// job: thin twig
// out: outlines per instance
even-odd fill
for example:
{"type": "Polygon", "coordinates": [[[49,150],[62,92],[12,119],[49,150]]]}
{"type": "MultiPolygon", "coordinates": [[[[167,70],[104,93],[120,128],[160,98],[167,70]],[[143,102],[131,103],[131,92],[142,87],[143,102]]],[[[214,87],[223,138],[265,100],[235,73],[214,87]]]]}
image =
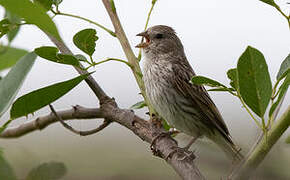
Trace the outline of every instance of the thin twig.
{"type": "Polygon", "coordinates": [[[85,136],[97,133],[105,128],[113,122],[111,121],[106,119],[105,118],[103,122],[101,125],[100,124],[98,128],[92,130],[84,131],[79,131],[80,134],[78,135],[85,136]]]}
{"type": "Polygon", "coordinates": [[[86,136],[89,135],[94,134],[102,130],[108,126],[112,121],[110,121],[106,119],[104,121],[98,128],[92,130],[86,131],[80,131],[75,129],[63,121],[63,119],[58,114],[55,110],[53,106],[50,103],[49,106],[52,112],[61,124],[67,129],[74,133],[82,136],[86,136]]]}
{"type": "Polygon", "coordinates": [[[96,22],[86,18],[76,15],[66,13],[58,12],[60,11],[55,11],[51,10],[54,14],[55,16],[60,15],[64,16],[71,17],[83,20],[90,23],[95,25],[99,27],[107,32],[114,37],[116,37],[116,34],[111,30],[96,22]]]}
{"type": "Polygon", "coordinates": [[[290,29],[290,16],[288,16],[282,11],[278,5],[274,6],[280,13],[283,17],[285,17],[288,23],[289,31],[290,29]]]}
{"type": "MultiPolygon", "coordinates": [[[[152,3],[150,10],[149,10],[145,25],[144,30],[145,31],[147,29],[151,15],[154,7],[157,1],[158,0],[152,0],[152,1],[151,5],[152,3]]],[[[141,55],[141,47],[139,50],[138,58],[136,58],[140,61],[142,56],[141,55]]],[[[144,37],[142,37],[141,42],[142,43],[144,41],[144,37]]]]}
{"type": "Polygon", "coordinates": [[[250,109],[249,109],[240,95],[238,91],[238,97],[240,100],[243,106],[254,121],[261,130],[264,130],[263,125],[261,125],[261,123],[255,118],[250,109]]]}
{"type": "Polygon", "coordinates": [[[106,59],[98,62],[94,62],[93,61],[92,66],[98,65],[109,61],[116,61],[121,62],[125,64],[131,68],[132,70],[133,67],[130,63],[124,60],[115,58],[108,58],[106,59]]]}
{"type": "MultiPolygon", "coordinates": [[[[0,138],[15,138],[20,137],[37,130],[41,130],[59,121],[58,120],[53,114],[50,114],[45,116],[39,117],[35,120],[24,123],[16,127],[10,127],[6,129],[1,133],[0,134],[0,138]]],[[[86,108],[78,105],[76,106],[75,106],[71,109],[62,111],[58,111],[57,114],[64,120],[77,120],[81,119],[82,121],[85,120],[90,120],[98,118],[104,118],[102,111],[98,108],[86,108]]]]}
{"type": "Polygon", "coordinates": [[[132,71],[133,73],[142,95],[148,107],[150,114],[154,113],[154,110],[152,106],[148,100],[146,96],[145,88],[144,83],[142,79],[142,72],[138,60],[134,54],[127,37],[124,31],[116,11],[113,11],[111,5],[111,0],[103,0],[103,3],[110,17],[110,18],[115,30],[115,32],[124,52],[127,58],[129,63],[133,66],[132,71]]]}

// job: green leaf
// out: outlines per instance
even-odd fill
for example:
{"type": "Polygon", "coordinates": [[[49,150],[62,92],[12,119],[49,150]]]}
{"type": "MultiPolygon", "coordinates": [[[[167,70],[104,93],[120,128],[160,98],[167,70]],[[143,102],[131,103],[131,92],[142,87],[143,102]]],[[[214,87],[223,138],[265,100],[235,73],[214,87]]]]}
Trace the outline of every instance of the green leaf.
{"type": "Polygon", "coordinates": [[[85,29],[80,31],[74,35],[73,40],[74,44],[81,50],[90,56],[94,53],[96,44],[95,42],[99,39],[98,38],[96,35],[96,30],[94,29],[85,29]]]}
{"type": "Polygon", "coordinates": [[[11,67],[23,56],[28,53],[27,51],[22,49],[10,47],[4,46],[3,48],[3,45],[0,49],[0,71],[11,67]]]}
{"type": "Polygon", "coordinates": [[[285,77],[288,72],[289,74],[290,70],[290,53],[281,64],[279,71],[276,78],[278,81],[285,77]]]}
{"type": "Polygon", "coordinates": [[[238,69],[234,68],[227,71],[227,77],[231,80],[230,83],[231,87],[235,89],[236,91],[238,88],[238,83],[237,70],[238,69]]]}
{"type": "Polygon", "coordinates": [[[21,58],[16,64],[9,72],[0,82],[0,117],[2,116],[4,112],[8,109],[19,90],[21,86],[32,66],[33,65],[36,58],[36,54],[32,52],[33,53],[29,53],[21,58]]]}
{"type": "Polygon", "coordinates": [[[81,75],[73,79],[58,83],[39,89],[22,96],[15,101],[12,106],[10,113],[11,119],[14,119],[23,116],[25,116],[36,111],[41,108],[55,101],[66,94],[67,93],[76,86],[83,80],[86,79],[89,74],[84,74],[86,75],[81,75]]]}
{"type": "Polygon", "coordinates": [[[285,142],[288,144],[290,144],[290,136],[287,137],[285,142]]]}
{"type": "Polygon", "coordinates": [[[222,88],[217,88],[209,89],[206,91],[234,91],[236,90],[232,88],[228,88],[220,87],[222,88]]]}
{"type": "Polygon", "coordinates": [[[48,11],[49,10],[52,8],[53,1],[51,0],[35,0],[33,1],[39,3],[42,7],[48,11]]]}
{"type": "Polygon", "coordinates": [[[13,169],[9,163],[4,157],[4,155],[1,149],[0,152],[0,179],[3,180],[17,180],[16,176],[13,169]]]}
{"type": "Polygon", "coordinates": [[[54,23],[51,19],[46,13],[44,8],[37,4],[33,3],[29,0],[0,0],[0,5],[1,5],[7,10],[14,14],[15,14],[24,19],[27,23],[34,24],[40,28],[42,30],[55,37],[56,39],[61,40],[60,36],[54,23]]]}
{"type": "Polygon", "coordinates": [[[13,24],[10,29],[8,33],[7,32],[7,37],[9,42],[13,42],[12,41],[16,36],[18,33],[20,29],[20,26],[19,25],[15,25],[21,23],[21,19],[16,15],[6,10],[5,15],[6,18],[13,24]]]}
{"type": "Polygon", "coordinates": [[[0,38],[9,32],[10,27],[11,25],[10,21],[6,18],[0,21],[0,38]]]}
{"type": "Polygon", "coordinates": [[[20,26],[14,26],[14,28],[10,30],[7,34],[7,38],[9,42],[12,42],[17,35],[20,29],[20,26]]]}
{"type": "Polygon", "coordinates": [[[11,13],[10,11],[6,10],[5,13],[4,17],[8,19],[11,23],[16,24],[21,22],[21,18],[15,14],[11,13]]]}
{"type": "Polygon", "coordinates": [[[163,118],[162,121],[161,121],[164,129],[167,131],[171,130],[169,129],[172,128],[163,118]]]}
{"type": "Polygon", "coordinates": [[[283,97],[286,93],[289,87],[290,83],[290,74],[289,72],[286,78],[282,84],[279,88],[278,93],[279,91],[279,95],[278,98],[272,105],[269,112],[269,116],[270,118],[276,109],[278,105],[279,104],[283,97]]]}
{"type": "Polygon", "coordinates": [[[237,69],[238,75],[238,80],[240,92],[241,95],[246,104],[250,107],[252,111],[256,113],[259,117],[263,116],[270,100],[272,92],[272,86],[268,69],[265,59],[262,53],[256,49],[252,47],[248,46],[247,48],[241,56],[238,61],[237,69]]]}
{"type": "Polygon", "coordinates": [[[50,162],[48,163],[44,163],[36,167],[31,170],[26,178],[26,180],[54,180],[61,179],[67,172],[67,170],[64,164],[65,163],[55,162],[50,162]]]}
{"type": "Polygon", "coordinates": [[[52,0],[52,3],[56,6],[57,6],[62,3],[63,0],[52,0]]]}
{"type": "Polygon", "coordinates": [[[75,66],[79,66],[80,64],[79,65],[79,61],[74,55],[64,54],[58,54],[57,57],[59,60],[58,59],[57,63],[67,64],[75,66]]]}
{"type": "Polygon", "coordinates": [[[37,55],[45,59],[56,62],[57,61],[58,61],[57,55],[59,50],[55,47],[45,46],[41,46],[43,47],[36,48],[34,51],[37,55]]]}
{"type": "Polygon", "coordinates": [[[64,64],[65,64],[76,66],[80,66],[79,61],[75,56],[66,54],[62,54],[58,53],[58,49],[56,47],[44,46],[43,47],[37,48],[34,50],[37,55],[45,59],[49,60],[53,62],[64,64]]]}
{"type": "Polygon", "coordinates": [[[278,6],[277,5],[274,1],[275,0],[259,0],[274,7],[278,6]]]}
{"type": "Polygon", "coordinates": [[[130,107],[130,109],[140,109],[148,105],[143,101],[139,101],[141,102],[138,102],[130,107]]]}
{"type": "Polygon", "coordinates": [[[212,87],[226,87],[226,86],[216,81],[206,77],[202,76],[193,76],[191,80],[192,83],[198,85],[204,85],[212,87]]]}
{"type": "Polygon", "coordinates": [[[83,61],[86,62],[87,61],[86,57],[80,54],[77,54],[73,56],[79,60],[79,61],[83,61]]]}

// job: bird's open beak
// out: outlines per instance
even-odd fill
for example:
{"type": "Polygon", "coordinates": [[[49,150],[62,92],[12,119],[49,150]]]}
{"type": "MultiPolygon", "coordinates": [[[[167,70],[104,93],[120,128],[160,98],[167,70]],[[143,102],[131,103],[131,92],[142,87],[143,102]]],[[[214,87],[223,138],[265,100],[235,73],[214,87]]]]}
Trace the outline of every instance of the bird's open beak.
{"type": "Polygon", "coordinates": [[[142,32],[136,35],[137,36],[141,36],[142,38],[141,44],[140,42],[139,44],[134,47],[139,48],[145,48],[149,45],[150,41],[149,36],[145,30],[144,32],[142,32]],[[143,42],[143,41],[145,37],[145,42],[143,42]]]}

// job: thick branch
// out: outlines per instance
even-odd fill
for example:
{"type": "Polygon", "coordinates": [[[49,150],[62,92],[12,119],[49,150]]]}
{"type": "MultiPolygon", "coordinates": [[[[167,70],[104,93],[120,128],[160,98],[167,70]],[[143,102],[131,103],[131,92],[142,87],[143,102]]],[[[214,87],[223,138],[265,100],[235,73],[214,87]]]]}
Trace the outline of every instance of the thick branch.
{"type": "MultiPolygon", "coordinates": [[[[124,126],[130,130],[144,141],[151,143],[156,136],[163,132],[164,132],[163,128],[152,127],[148,121],[146,121],[135,115],[132,111],[118,108],[113,100],[109,100],[100,106],[105,117],[115,121],[124,126]]],[[[167,161],[184,180],[203,180],[205,179],[202,175],[199,170],[196,166],[194,160],[191,155],[183,159],[179,156],[184,157],[188,155],[185,153],[174,153],[172,157],[167,160],[167,161]]],[[[155,144],[156,146],[156,152],[158,156],[164,159],[175,149],[178,147],[175,140],[168,136],[157,139],[155,144]]]]}
{"type": "Polygon", "coordinates": [[[269,152],[273,146],[287,129],[290,125],[290,107],[289,105],[287,109],[282,116],[273,126],[268,133],[268,135],[263,137],[262,139],[254,150],[251,154],[242,165],[242,167],[236,169],[236,170],[230,178],[231,179],[240,180],[249,179],[249,178],[255,170],[261,163],[269,152]]]}
{"type": "MultiPolygon", "coordinates": [[[[101,109],[95,108],[85,108],[80,106],[76,106],[70,110],[62,111],[57,112],[58,116],[64,120],[83,119],[87,119],[102,118],[109,119],[118,123],[124,126],[130,130],[144,141],[151,143],[155,137],[164,131],[162,128],[152,127],[149,122],[146,121],[135,115],[133,111],[118,108],[114,100],[112,99],[107,99],[101,104],[101,109]]],[[[167,161],[184,180],[203,180],[205,179],[201,174],[195,164],[193,156],[189,156],[185,153],[175,153],[167,161]],[[182,157],[187,157],[188,158],[179,158],[182,157]]],[[[55,114],[49,114],[49,115],[37,118],[36,120],[25,123],[17,127],[7,129],[3,132],[0,135],[1,138],[14,138],[19,137],[36,130],[41,130],[50,125],[59,121],[55,114]]],[[[155,154],[156,155],[164,159],[175,149],[178,147],[175,140],[168,136],[157,139],[155,143],[156,147],[155,154]]]]}
{"type": "MultiPolygon", "coordinates": [[[[25,123],[17,127],[8,128],[1,133],[0,136],[2,138],[16,138],[37,130],[41,130],[54,123],[58,122],[58,120],[53,114],[51,114],[41,117],[39,117],[35,120],[25,123]]],[[[64,120],[83,119],[88,119],[103,118],[103,114],[99,108],[86,108],[79,106],[74,106],[72,109],[63,111],[59,111],[57,114],[64,120]]]]}

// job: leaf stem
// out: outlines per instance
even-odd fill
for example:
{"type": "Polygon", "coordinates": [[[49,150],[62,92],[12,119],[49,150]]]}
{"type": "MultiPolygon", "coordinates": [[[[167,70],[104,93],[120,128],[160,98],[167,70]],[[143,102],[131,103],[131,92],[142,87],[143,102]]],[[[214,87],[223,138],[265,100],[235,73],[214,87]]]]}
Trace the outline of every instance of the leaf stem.
{"type": "Polygon", "coordinates": [[[0,128],[0,133],[2,133],[8,126],[12,121],[14,119],[11,119],[9,120],[3,124],[0,128]]]}
{"type": "Polygon", "coordinates": [[[55,15],[55,16],[59,15],[71,17],[83,20],[95,25],[99,27],[107,32],[114,37],[116,37],[116,34],[111,30],[96,22],[86,18],[76,15],[65,13],[63,13],[59,11],[55,11],[51,10],[55,15]]]}
{"type": "Polygon", "coordinates": [[[92,56],[89,56],[92,66],[94,63],[92,56]]]}
{"type": "Polygon", "coordinates": [[[280,13],[281,15],[285,17],[288,23],[289,29],[290,31],[290,16],[287,16],[280,8],[276,3],[276,6],[274,6],[280,13]]]}
{"type": "Polygon", "coordinates": [[[107,59],[97,62],[92,62],[92,66],[94,66],[110,61],[116,61],[124,63],[131,68],[133,68],[133,66],[128,62],[124,60],[115,58],[107,58],[107,59]]]}
{"type": "Polygon", "coordinates": [[[258,127],[262,130],[264,130],[263,125],[261,125],[261,123],[256,119],[252,113],[243,100],[239,92],[237,91],[238,98],[239,98],[243,106],[249,114],[253,120],[254,120],[258,127]]]}
{"type": "MultiPolygon", "coordinates": [[[[147,17],[144,29],[144,31],[147,29],[150,18],[154,7],[157,1],[158,0],[152,0],[152,4],[147,17]]],[[[141,53],[141,47],[139,50],[138,58],[137,56],[138,61],[140,61],[142,56],[141,53]]],[[[141,40],[141,44],[144,40],[144,39],[143,37],[141,40]]]]}

